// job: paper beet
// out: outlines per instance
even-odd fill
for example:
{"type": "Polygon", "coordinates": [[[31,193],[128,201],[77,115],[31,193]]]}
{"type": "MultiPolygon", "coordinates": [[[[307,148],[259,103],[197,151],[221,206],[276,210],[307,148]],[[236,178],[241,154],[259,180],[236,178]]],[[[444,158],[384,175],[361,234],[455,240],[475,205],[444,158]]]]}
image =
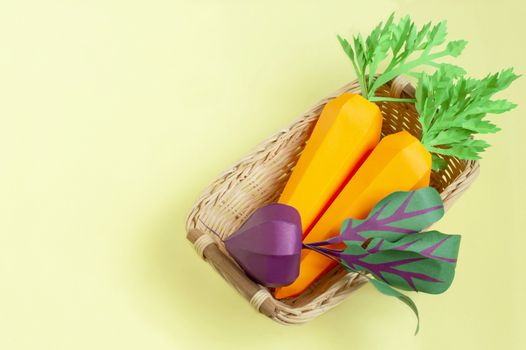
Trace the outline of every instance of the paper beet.
{"type": "Polygon", "coordinates": [[[276,287],[288,285],[295,281],[299,275],[302,248],[310,249],[336,260],[348,270],[364,274],[381,293],[398,298],[412,309],[418,318],[418,309],[411,299],[396,289],[438,294],[447,290],[453,281],[460,241],[460,235],[450,235],[435,231],[422,231],[440,219],[444,214],[443,202],[438,192],[433,187],[426,187],[418,190],[394,192],[378,202],[365,219],[361,220],[350,218],[343,222],[339,235],[323,241],[302,244],[302,231],[300,215],[294,207],[283,204],[270,204],[256,210],[234,234],[224,241],[226,249],[250,277],[257,282],[268,287],[276,287]],[[346,248],[339,250],[331,248],[337,243],[344,243],[346,248]]]}
{"type": "Polygon", "coordinates": [[[300,215],[294,207],[277,203],[264,206],[255,211],[236,232],[224,241],[226,249],[236,261],[245,271],[247,275],[257,282],[267,287],[277,287],[292,283],[299,274],[300,257],[302,246],[302,233],[300,215]]]}

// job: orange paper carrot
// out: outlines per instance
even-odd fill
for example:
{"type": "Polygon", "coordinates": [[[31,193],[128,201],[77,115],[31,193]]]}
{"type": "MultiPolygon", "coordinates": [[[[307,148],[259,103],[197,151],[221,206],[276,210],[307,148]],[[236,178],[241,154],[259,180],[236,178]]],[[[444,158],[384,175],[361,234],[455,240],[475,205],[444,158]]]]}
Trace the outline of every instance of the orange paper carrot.
{"type": "Polygon", "coordinates": [[[302,227],[305,234],[317,218],[330,203],[331,199],[356,170],[359,165],[379,141],[382,123],[382,117],[379,108],[359,95],[348,93],[344,93],[326,104],[307,144],[278,202],[293,206],[301,213],[302,227]]]}

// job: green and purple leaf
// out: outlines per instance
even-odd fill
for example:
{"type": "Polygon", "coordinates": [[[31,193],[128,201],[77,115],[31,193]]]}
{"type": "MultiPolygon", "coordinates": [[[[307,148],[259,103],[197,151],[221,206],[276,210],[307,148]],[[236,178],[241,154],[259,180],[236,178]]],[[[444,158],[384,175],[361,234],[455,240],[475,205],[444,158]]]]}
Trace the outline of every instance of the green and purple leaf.
{"type": "Polygon", "coordinates": [[[460,235],[448,235],[435,231],[429,231],[408,235],[395,242],[390,242],[382,238],[375,238],[367,242],[366,246],[358,244],[354,241],[345,241],[347,247],[343,250],[336,250],[317,246],[309,248],[336,259],[349,270],[369,273],[377,279],[402,290],[417,291],[433,294],[438,294],[447,290],[453,281],[460,240],[460,235]]]}
{"type": "Polygon", "coordinates": [[[333,257],[350,270],[370,273],[377,279],[397,288],[435,294],[444,292],[452,283],[461,236],[444,234],[437,231],[419,232],[441,218],[445,211],[439,194],[432,186],[417,190],[406,192],[395,192],[381,200],[364,220],[347,219],[342,226],[340,235],[326,241],[307,244],[307,247],[333,257]],[[344,242],[347,247],[343,250],[328,249],[323,246],[344,242]]]}
{"type": "Polygon", "coordinates": [[[417,317],[417,333],[419,328],[419,319],[417,307],[410,298],[395,289],[437,294],[447,291],[453,281],[460,242],[460,235],[449,235],[436,231],[420,232],[442,217],[445,211],[439,193],[430,186],[417,190],[408,192],[395,192],[381,200],[364,220],[348,219],[341,225],[340,235],[321,242],[304,244],[305,247],[325,255],[337,261],[350,271],[366,274],[370,282],[383,294],[396,297],[410,307],[417,317]],[[340,250],[332,249],[324,246],[344,242],[346,249],[340,250]]]}
{"type": "Polygon", "coordinates": [[[402,237],[416,233],[421,231],[440,219],[444,213],[444,207],[439,193],[433,187],[426,187],[418,190],[406,192],[395,192],[386,197],[377,204],[372,210],[367,218],[363,220],[352,219],[352,218],[345,220],[341,226],[340,235],[322,242],[310,243],[309,246],[323,246],[348,241],[364,242],[369,239],[380,238],[390,241],[396,241],[402,237]]]}
{"type": "Polygon", "coordinates": [[[418,309],[416,305],[411,298],[396,290],[386,283],[379,280],[368,277],[367,278],[369,281],[379,292],[385,295],[395,297],[408,306],[414,313],[417,319],[417,324],[415,332],[415,336],[419,331],[419,321],[420,321],[418,309]]]}

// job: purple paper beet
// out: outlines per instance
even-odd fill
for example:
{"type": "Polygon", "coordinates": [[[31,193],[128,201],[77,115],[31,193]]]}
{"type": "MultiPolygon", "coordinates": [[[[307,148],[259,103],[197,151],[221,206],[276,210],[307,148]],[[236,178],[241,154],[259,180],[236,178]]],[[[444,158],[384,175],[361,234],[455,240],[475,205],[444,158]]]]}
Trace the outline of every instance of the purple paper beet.
{"type": "Polygon", "coordinates": [[[224,241],[226,248],[231,255],[244,270],[248,276],[258,283],[268,287],[277,287],[291,284],[299,275],[300,258],[302,247],[302,233],[300,215],[295,208],[287,205],[275,203],[264,206],[255,211],[237,231],[224,241]]]}

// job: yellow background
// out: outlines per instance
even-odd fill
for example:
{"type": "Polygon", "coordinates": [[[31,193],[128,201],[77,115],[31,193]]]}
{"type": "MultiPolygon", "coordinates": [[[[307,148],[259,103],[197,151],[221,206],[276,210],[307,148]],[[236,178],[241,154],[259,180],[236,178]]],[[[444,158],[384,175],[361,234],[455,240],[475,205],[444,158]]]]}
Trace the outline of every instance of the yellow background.
{"type": "Polygon", "coordinates": [[[525,172],[526,77],[516,83],[503,95],[521,105],[498,120],[503,132],[488,139],[494,146],[486,153],[479,179],[436,228],[463,235],[458,272],[452,288],[442,296],[413,295],[422,315],[421,334],[413,336],[415,320],[409,309],[396,300],[381,296],[368,285],[334,310],[301,327],[282,327],[260,316],[206,264],[199,259],[185,239],[184,219],[194,200],[209,181],[269,135],[289,123],[306,108],[355,77],[334,36],[367,31],[392,11],[412,14],[417,22],[448,19],[452,38],[466,38],[470,43],[460,62],[475,76],[510,66],[526,74],[524,36],[526,11],[522,1],[443,0],[439,1],[298,1],[195,0],[191,1],[2,1],[0,16],[0,349],[331,349],[526,349],[524,252],[526,248],[524,176],[525,172]]]}

